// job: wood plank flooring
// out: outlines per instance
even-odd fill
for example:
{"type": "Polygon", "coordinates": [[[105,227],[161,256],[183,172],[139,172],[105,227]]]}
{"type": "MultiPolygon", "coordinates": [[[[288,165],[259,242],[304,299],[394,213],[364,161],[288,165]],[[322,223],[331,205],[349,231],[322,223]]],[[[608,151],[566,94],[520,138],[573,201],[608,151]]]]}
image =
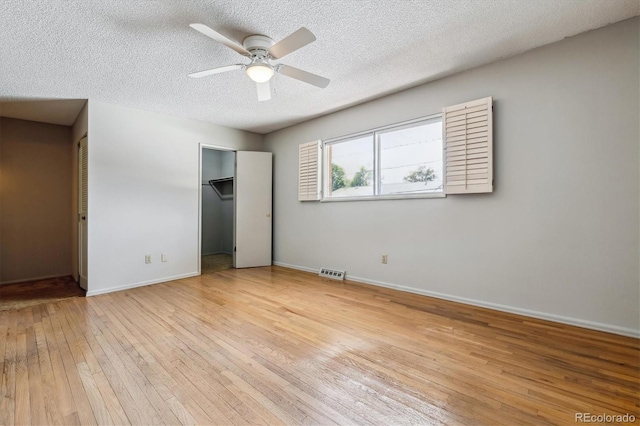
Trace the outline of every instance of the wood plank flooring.
{"type": "Polygon", "coordinates": [[[640,340],[497,312],[366,285],[322,279],[314,275],[278,267],[228,271],[89,298],[79,298],[0,312],[0,424],[243,424],[339,424],[388,425],[415,424],[574,424],[575,412],[640,415],[640,340]]]}

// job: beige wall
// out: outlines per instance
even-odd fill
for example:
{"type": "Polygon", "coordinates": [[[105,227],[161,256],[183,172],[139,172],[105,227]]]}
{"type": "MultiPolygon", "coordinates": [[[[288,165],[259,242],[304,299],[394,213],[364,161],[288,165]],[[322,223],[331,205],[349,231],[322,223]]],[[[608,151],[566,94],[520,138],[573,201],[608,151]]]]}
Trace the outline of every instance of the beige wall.
{"type": "Polygon", "coordinates": [[[18,282],[45,277],[69,275],[71,271],[71,222],[68,217],[72,204],[72,153],[70,146],[72,140],[70,127],[5,118],[0,118],[0,167],[2,179],[0,201],[0,283],[18,282]]]}

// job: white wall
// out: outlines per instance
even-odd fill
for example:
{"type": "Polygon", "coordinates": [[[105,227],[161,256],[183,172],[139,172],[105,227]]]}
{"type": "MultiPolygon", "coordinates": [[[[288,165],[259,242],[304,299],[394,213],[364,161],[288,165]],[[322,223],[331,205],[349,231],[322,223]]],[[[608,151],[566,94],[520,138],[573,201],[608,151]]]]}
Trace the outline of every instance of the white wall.
{"type": "Polygon", "coordinates": [[[636,18],[506,59],[266,135],[265,149],[274,153],[274,262],[315,271],[322,266],[345,269],[349,278],[383,285],[401,287],[412,291],[638,336],[640,320],[639,239],[639,22],[636,18]],[[298,144],[318,139],[326,139],[439,112],[443,107],[488,96],[494,96],[495,190],[493,194],[450,196],[444,199],[401,200],[324,203],[296,201],[298,144]],[[380,263],[382,253],[389,254],[387,266],[380,263]]]}
{"type": "Polygon", "coordinates": [[[233,243],[234,231],[233,227],[234,219],[234,199],[226,199],[222,200],[221,217],[222,228],[221,237],[221,252],[228,254],[233,254],[233,243]]]}
{"type": "MultiPolygon", "coordinates": [[[[233,198],[221,200],[221,222],[223,225],[221,235],[221,252],[229,254],[233,254],[233,238],[234,208],[234,202],[233,198]]],[[[220,151],[221,177],[235,176],[235,152],[225,151],[220,151]]]]}
{"type": "Polygon", "coordinates": [[[222,199],[208,184],[208,180],[229,177],[233,177],[235,164],[235,153],[231,151],[223,151],[211,149],[203,149],[202,162],[202,205],[202,247],[201,251],[202,255],[218,253],[232,254],[233,244],[233,198],[222,199]]]}
{"type": "Polygon", "coordinates": [[[178,118],[94,101],[90,101],[88,114],[89,142],[88,156],[89,188],[88,236],[89,240],[89,295],[173,279],[197,274],[199,234],[198,219],[198,195],[201,188],[199,173],[199,143],[217,145],[242,150],[262,150],[262,139],[260,135],[206,123],[178,118]],[[152,254],[152,263],[147,265],[143,262],[146,254],[152,254]],[[168,262],[160,263],[160,253],[168,254],[168,262]]]}
{"type": "Polygon", "coordinates": [[[201,251],[202,255],[212,254],[221,252],[221,227],[219,225],[221,218],[221,202],[220,198],[207,182],[211,179],[215,179],[221,177],[221,171],[219,150],[202,149],[202,184],[201,189],[202,193],[201,204],[202,211],[201,244],[201,251]]]}
{"type": "Polygon", "coordinates": [[[72,137],[72,142],[76,143],[86,134],[88,133],[88,103],[86,103],[80,111],[77,117],[72,126],[72,131],[71,129],[72,137]]]}

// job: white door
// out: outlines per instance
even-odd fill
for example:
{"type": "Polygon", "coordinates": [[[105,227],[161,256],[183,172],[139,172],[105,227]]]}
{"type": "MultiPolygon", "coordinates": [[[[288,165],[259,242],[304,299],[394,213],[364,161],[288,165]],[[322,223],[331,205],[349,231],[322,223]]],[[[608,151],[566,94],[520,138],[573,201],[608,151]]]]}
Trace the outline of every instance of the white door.
{"type": "Polygon", "coordinates": [[[87,268],[88,264],[87,257],[87,252],[88,240],[87,236],[88,220],[88,161],[87,157],[88,149],[86,136],[79,142],[79,148],[78,183],[78,252],[79,282],[80,286],[87,291],[87,268]]]}
{"type": "Polygon", "coordinates": [[[235,211],[234,260],[234,267],[239,268],[266,266],[271,265],[272,259],[272,217],[272,153],[264,152],[237,151],[236,156],[236,170],[234,188],[235,211]]]}

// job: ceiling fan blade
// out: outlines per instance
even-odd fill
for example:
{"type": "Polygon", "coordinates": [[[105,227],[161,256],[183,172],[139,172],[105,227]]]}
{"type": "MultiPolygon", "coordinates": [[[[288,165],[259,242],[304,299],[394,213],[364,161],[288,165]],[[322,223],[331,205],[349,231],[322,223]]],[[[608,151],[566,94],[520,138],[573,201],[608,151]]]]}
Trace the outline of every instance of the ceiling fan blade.
{"type": "Polygon", "coordinates": [[[269,50],[269,54],[275,59],[281,58],[299,49],[316,40],[316,37],[309,30],[302,26],[301,28],[273,45],[269,50]]]}
{"type": "Polygon", "coordinates": [[[271,93],[269,80],[265,82],[261,83],[256,83],[257,87],[258,101],[266,101],[271,99],[271,93]]]}
{"type": "Polygon", "coordinates": [[[226,72],[238,69],[244,68],[244,65],[238,64],[230,65],[211,69],[198,72],[192,73],[188,75],[189,77],[198,78],[207,76],[226,72]]]}
{"type": "Polygon", "coordinates": [[[236,42],[231,40],[226,37],[203,24],[198,23],[194,23],[189,25],[190,27],[211,38],[216,41],[221,43],[228,47],[245,56],[249,56],[250,54],[246,49],[236,42]]]}
{"type": "Polygon", "coordinates": [[[276,67],[276,71],[284,75],[321,88],[325,88],[330,84],[330,80],[312,73],[307,72],[297,68],[281,64],[276,67]]]}

